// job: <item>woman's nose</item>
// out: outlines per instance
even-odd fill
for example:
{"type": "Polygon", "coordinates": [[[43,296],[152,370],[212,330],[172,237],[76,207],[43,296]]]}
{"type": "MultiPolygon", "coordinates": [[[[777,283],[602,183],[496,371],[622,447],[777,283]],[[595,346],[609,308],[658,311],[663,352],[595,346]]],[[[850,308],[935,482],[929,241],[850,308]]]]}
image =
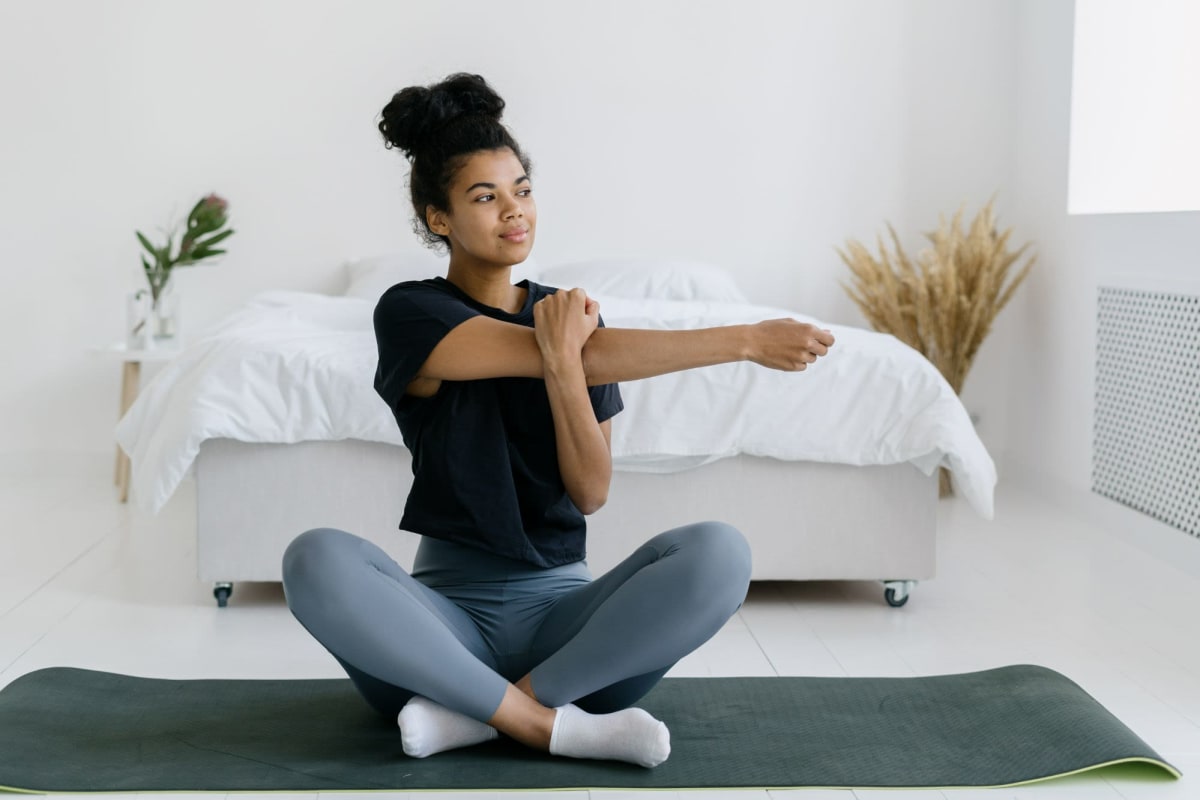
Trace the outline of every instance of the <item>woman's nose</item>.
{"type": "Polygon", "coordinates": [[[520,216],[523,214],[519,202],[514,198],[508,198],[502,212],[504,218],[506,219],[520,216]]]}

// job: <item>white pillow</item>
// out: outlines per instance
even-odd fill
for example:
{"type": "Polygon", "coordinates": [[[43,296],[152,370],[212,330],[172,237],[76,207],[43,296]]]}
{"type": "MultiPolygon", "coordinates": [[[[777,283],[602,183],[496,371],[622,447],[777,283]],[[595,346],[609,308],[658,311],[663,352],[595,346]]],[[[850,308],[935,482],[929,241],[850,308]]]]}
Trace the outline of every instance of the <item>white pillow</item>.
{"type": "Polygon", "coordinates": [[[649,257],[616,257],[581,261],[547,268],[541,271],[538,282],[561,288],[582,288],[590,294],[632,298],[647,298],[745,303],[750,302],[737,285],[731,273],[719,266],[707,263],[677,259],[649,257]]]}
{"type": "MultiPolygon", "coordinates": [[[[347,286],[342,295],[377,302],[384,291],[399,282],[445,276],[449,259],[428,251],[423,253],[419,252],[391,253],[355,258],[344,262],[344,268],[347,278],[347,286]]],[[[536,281],[536,266],[530,257],[524,262],[513,266],[512,281],[517,282],[526,277],[536,281]]]]}

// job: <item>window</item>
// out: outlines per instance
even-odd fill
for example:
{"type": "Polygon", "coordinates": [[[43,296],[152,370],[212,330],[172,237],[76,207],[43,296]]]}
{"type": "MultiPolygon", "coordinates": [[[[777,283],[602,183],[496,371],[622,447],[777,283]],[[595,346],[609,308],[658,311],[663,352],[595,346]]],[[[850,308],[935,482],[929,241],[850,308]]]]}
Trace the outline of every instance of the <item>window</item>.
{"type": "Polygon", "coordinates": [[[1076,0],[1075,7],[1068,188],[1068,214],[1200,211],[1200,44],[1200,3],[1195,0],[1076,0]]]}

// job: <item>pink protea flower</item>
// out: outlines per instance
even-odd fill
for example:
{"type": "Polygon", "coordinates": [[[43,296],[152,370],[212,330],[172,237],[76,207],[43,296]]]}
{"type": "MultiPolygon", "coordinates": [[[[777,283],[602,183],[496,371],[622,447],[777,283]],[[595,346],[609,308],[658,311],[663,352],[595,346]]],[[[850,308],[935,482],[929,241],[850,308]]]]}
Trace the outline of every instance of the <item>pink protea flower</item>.
{"type": "Polygon", "coordinates": [[[178,255],[171,256],[174,231],[168,234],[165,246],[156,248],[140,231],[135,231],[140,242],[154,259],[152,263],[143,256],[142,262],[156,302],[174,267],[196,264],[203,259],[222,254],[224,250],[214,247],[235,232],[231,229],[220,231],[226,223],[227,201],[215,193],[210,193],[195,204],[188,216],[178,255]]]}
{"type": "Polygon", "coordinates": [[[228,202],[215,193],[211,193],[202,200],[203,206],[223,214],[227,208],[228,202]]]}
{"type": "Polygon", "coordinates": [[[188,231],[193,238],[221,227],[225,220],[225,213],[228,206],[228,202],[215,193],[211,193],[199,201],[190,213],[188,223],[188,231]]]}

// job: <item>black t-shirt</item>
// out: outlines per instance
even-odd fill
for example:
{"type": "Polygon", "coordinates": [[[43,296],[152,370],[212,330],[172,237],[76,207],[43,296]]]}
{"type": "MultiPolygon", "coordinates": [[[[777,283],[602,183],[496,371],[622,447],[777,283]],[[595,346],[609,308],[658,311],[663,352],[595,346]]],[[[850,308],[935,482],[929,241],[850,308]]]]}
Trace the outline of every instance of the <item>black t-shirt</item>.
{"type": "MultiPolygon", "coordinates": [[[[372,315],[380,358],[373,386],[392,411],[412,458],[414,479],[399,527],[427,536],[458,542],[547,568],[585,558],[585,519],[567,494],[559,469],[553,420],[544,379],[516,377],[442,382],[434,396],[420,399],[404,392],[439,341],[457,325],[480,314],[511,323],[534,327],[533,304],[558,289],[523,280],[517,285],[527,289],[525,305],[515,314],[477,302],[443,277],[398,283],[383,293],[372,315]]],[[[624,408],[617,383],[587,388],[598,422],[608,419],[624,408]]]]}

